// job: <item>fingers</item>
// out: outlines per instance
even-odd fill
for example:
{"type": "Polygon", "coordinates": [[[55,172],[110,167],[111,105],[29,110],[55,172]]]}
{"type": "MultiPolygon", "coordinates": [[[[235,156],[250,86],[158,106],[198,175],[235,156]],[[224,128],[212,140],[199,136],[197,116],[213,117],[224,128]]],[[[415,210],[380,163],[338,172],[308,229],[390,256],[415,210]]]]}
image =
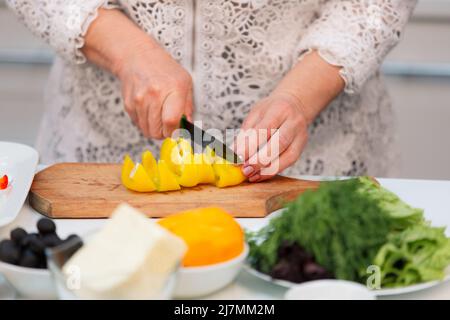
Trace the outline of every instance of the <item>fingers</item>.
{"type": "Polygon", "coordinates": [[[133,96],[129,93],[125,104],[126,110],[132,120],[140,129],[144,136],[152,138],[161,139],[165,137],[169,137],[175,129],[179,128],[179,123],[182,115],[186,114],[188,118],[192,118],[193,107],[192,98],[192,93],[186,93],[184,94],[180,91],[173,91],[167,95],[167,97],[161,102],[155,94],[141,92],[137,93],[133,96]]]}
{"type": "Polygon", "coordinates": [[[191,122],[193,121],[193,117],[192,119],[194,109],[193,104],[193,93],[192,88],[188,90],[188,92],[185,103],[184,113],[189,121],[191,122]]]}
{"type": "Polygon", "coordinates": [[[244,161],[248,159],[249,155],[249,150],[250,146],[248,141],[253,140],[250,136],[258,134],[256,131],[251,129],[256,125],[260,118],[259,108],[255,105],[245,119],[242,125],[241,129],[236,137],[233,142],[231,147],[235,152],[235,153],[241,157],[244,161]]]}
{"type": "Polygon", "coordinates": [[[250,128],[248,129],[241,129],[239,133],[235,139],[234,143],[232,147],[239,156],[245,161],[249,159],[249,157],[257,152],[259,146],[267,141],[268,138],[265,130],[259,130],[255,128],[250,128]]]}
{"type": "Polygon", "coordinates": [[[130,87],[125,87],[123,90],[122,96],[123,96],[125,110],[135,125],[138,126],[138,120],[136,110],[134,107],[133,99],[132,95],[133,89],[130,87]]]}
{"type": "Polygon", "coordinates": [[[186,93],[184,94],[178,91],[174,91],[168,95],[164,101],[162,108],[162,114],[161,114],[163,130],[163,137],[170,137],[173,131],[179,127],[180,120],[185,110],[185,105],[186,93]]]}
{"type": "Polygon", "coordinates": [[[235,149],[237,154],[245,161],[247,160],[257,153],[258,149],[265,144],[281,125],[284,121],[286,116],[284,113],[280,113],[276,108],[270,108],[267,112],[263,112],[267,106],[263,100],[262,104],[252,110],[244,123],[241,131],[238,135],[235,141],[235,149]]]}
{"type": "Polygon", "coordinates": [[[294,123],[288,120],[283,123],[277,131],[273,134],[268,142],[259,149],[256,153],[252,155],[244,165],[244,172],[259,172],[263,168],[268,166],[276,160],[277,160],[282,153],[289,148],[289,147],[293,142],[295,137],[298,132],[298,128],[295,128],[294,123]],[[246,169],[246,167],[250,167],[253,169],[246,169]]]}
{"type": "Polygon", "coordinates": [[[261,168],[261,170],[249,178],[249,182],[260,182],[271,178],[280,172],[281,172],[295,163],[298,159],[300,155],[306,144],[307,139],[295,139],[289,146],[276,160],[272,162],[266,167],[261,168]]]}
{"type": "Polygon", "coordinates": [[[162,113],[162,101],[158,101],[156,97],[149,101],[148,110],[149,108],[148,114],[149,138],[160,139],[164,138],[163,134],[162,113]]]}
{"type": "Polygon", "coordinates": [[[144,136],[149,137],[148,114],[149,107],[148,102],[149,104],[148,99],[145,95],[144,93],[138,93],[134,98],[134,109],[136,113],[137,117],[137,124],[144,136]]]}

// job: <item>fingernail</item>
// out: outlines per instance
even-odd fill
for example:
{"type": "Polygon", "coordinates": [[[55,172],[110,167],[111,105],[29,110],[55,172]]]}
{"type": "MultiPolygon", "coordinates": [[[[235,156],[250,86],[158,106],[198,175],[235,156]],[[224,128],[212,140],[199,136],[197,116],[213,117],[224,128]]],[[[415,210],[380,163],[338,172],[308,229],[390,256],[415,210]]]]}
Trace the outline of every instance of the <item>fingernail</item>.
{"type": "Polygon", "coordinates": [[[247,176],[249,176],[254,170],[255,169],[251,166],[244,166],[242,170],[244,175],[247,176]]]}
{"type": "Polygon", "coordinates": [[[254,182],[260,179],[260,175],[258,174],[256,174],[251,177],[249,179],[250,182],[254,182]]]}

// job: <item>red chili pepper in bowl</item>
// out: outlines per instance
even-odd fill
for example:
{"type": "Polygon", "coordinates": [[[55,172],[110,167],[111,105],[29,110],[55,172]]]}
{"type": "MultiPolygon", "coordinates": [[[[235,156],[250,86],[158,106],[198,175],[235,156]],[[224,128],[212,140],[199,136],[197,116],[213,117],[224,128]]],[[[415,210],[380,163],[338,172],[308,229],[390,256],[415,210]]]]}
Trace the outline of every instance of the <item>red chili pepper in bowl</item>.
{"type": "Polygon", "coordinates": [[[7,188],[8,186],[8,177],[9,176],[5,175],[4,176],[0,178],[0,190],[3,190],[7,188]]]}

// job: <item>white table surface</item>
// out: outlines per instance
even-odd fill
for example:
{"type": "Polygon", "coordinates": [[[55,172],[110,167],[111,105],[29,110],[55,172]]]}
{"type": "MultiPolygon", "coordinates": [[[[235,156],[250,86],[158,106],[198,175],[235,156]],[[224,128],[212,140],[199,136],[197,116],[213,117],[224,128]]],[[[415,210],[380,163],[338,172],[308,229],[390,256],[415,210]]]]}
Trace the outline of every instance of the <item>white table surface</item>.
{"type": "MultiPolygon", "coordinates": [[[[450,226],[450,181],[413,180],[397,179],[378,179],[383,186],[394,192],[407,202],[413,206],[425,209],[425,216],[436,226],[450,226]]],[[[205,298],[210,299],[253,299],[257,300],[272,299],[282,299],[286,291],[284,288],[268,283],[242,271],[235,282],[222,290],[205,298]]],[[[73,233],[81,234],[98,228],[106,221],[102,219],[55,219],[59,234],[63,237],[73,233]]],[[[11,229],[20,226],[29,230],[34,230],[37,220],[42,217],[26,203],[14,222],[0,229],[0,238],[6,237],[11,229]]],[[[450,281],[429,289],[404,295],[386,297],[390,299],[450,299],[450,281]]],[[[252,230],[258,229],[267,223],[270,216],[265,218],[245,218],[237,219],[244,228],[252,230]]],[[[450,236],[450,228],[447,228],[447,235],[450,236]]]]}

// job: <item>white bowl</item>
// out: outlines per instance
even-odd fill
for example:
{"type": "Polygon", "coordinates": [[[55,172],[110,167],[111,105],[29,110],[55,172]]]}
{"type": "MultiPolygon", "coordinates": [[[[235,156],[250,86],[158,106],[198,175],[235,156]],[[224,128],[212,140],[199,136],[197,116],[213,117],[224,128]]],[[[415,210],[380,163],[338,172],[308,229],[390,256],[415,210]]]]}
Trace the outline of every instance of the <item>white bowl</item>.
{"type": "Polygon", "coordinates": [[[238,256],[230,260],[220,263],[206,266],[194,267],[183,267],[179,269],[173,296],[176,298],[193,298],[207,295],[225,287],[233,281],[239,273],[249,252],[249,249],[246,243],[243,252],[238,256]]]}
{"type": "Polygon", "coordinates": [[[306,282],[292,287],[285,295],[285,299],[290,300],[373,300],[376,298],[374,292],[373,292],[361,284],[354,282],[342,280],[331,280],[319,280],[306,282]]]}
{"type": "Polygon", "coordinates": [[[27,268],[10,264],[0,261],[0,271],[4,276],[17,291],[21,297],[32,299],[57,299],[57,294],[53,279],[49,270],[47,269],[41,269],[27,268]]]}

